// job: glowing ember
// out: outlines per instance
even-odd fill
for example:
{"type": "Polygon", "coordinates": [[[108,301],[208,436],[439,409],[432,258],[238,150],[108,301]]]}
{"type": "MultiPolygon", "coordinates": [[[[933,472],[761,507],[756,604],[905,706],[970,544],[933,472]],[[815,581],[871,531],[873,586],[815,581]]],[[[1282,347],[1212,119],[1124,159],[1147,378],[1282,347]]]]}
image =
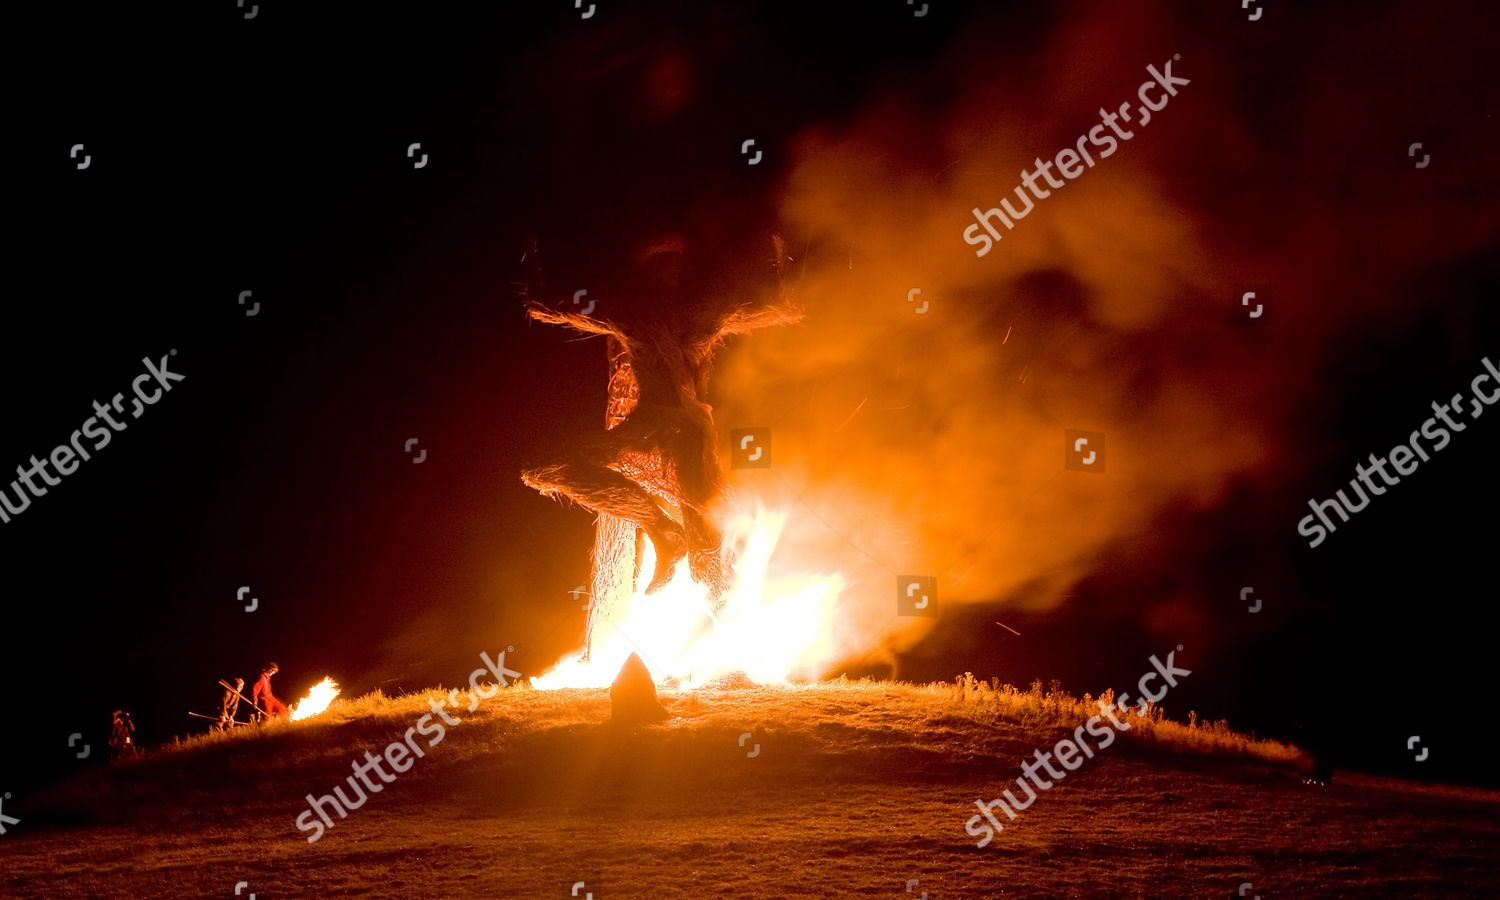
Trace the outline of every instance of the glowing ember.
{"type": "Polygon", "coordinates": [[[290,712],[290,720],[297,721],[306,719],[317,715],[325,711],[336,697],[340,694],[340,689],[331,677],[326,677],[313,687],[303,699],[294,705],[290,712]]]}
{"type": "MultiPolygon", "coordinates": [[[[818,677],[842,649],[835,637],[834,614],[845,580],[839,575],[777,574],[770,563],[786,521],[786,514],[761,510],[753,516],[740,516],[726,528],[726,545],[737,547],[733,576],[722,613],[715,622],[706,587],[691,580],[687,561],[680,563],[671,582],[657,594],[645,595],[643,584],[634,592],[622,616],[595,622],[591,657],[586,663],[579,654],[564,659],[550,672],[532,681],[535,688],[549,689],[609,686],[631,652],[638,652],[658,683],[674,678],[687,688],[739,671],[758,683],[771,684],[818,677]]],[[[646,547],[640,571],[650,573],[655,565],[654,549],[644,537],[646,547]]]]}

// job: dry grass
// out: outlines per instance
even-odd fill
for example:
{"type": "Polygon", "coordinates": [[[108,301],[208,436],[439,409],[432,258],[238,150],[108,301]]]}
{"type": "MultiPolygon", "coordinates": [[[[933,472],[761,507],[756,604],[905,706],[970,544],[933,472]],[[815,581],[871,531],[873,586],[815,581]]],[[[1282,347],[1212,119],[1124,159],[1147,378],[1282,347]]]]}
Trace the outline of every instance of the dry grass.
{"type": "MultiPolygon", "coordinates": [[[[953,718],[981,727],[998,723],[1070,730],[1100,712],[1095,698],[1086,693],[1080,699],[1054,688],[1048,691],[1037,681],[1024,691],[1006,683],[977,681],[968,673],[954,682],[917,685],[869,680],[839,680],[806,686],[758,687],[743,697],[749,704],[731,706],[737,715],[784,697],[810,696],[839,701],[840,716],[870,716],[923,726],[953,718]]],[[[450,702],[450,708],[467,709],[474,696],[463,688],[452,694],[441,687],[391,698],[377,691],[352,700],[340,699],[313,722],[294,723],[282,718],[260,727],[208,733],[162,748],[166,753],[193,753],[208,748],[283,735],[310,727],[325,728],[352,724],[363,727],[414,722],[437,702],[450,702]]],[[[1202,724],[1192,712],[1185,724],[1167,719],[1162,709],[1152,704],[1144,711],[1133,709],[1121,715],[1131,729],[1125,740],[1143,741],[1181,752],[1255,758],[1278,763],[1294,763],[1302,754],[1291,745],[1248,737],[1232,731],[1225,719],[1202,724]]],[[[478,702],[480,720],[499,717],[538,721],[552,727],[591,722],[601,692],[585,690],[539,691],[518,688],[478,702]]],[[[665,692],[664,698],[682,701],[679,717],[697,727],[720,724],[726,707],[700,702],[698,694],[719,695],[724,690],[711,688],[705,691],[665,692]]],[[[793,707],[805,715],[817,717],[816,704],[793,707]]],[[[1115,694],[1108,690],[1098,700],[1112,704],[1115,694]]]]}
{"type": "Polygon", "coordinates": [[[349,775],[351,763],[399,738],[447,692],[345,700],[317,719],[195,739],[63,785],[22,811],[23,824],[1,843],[0,894],[26,896],[230,895],[242,879],[262,896],[566,896],[573,881],[605,878],[597,898],[701,896],[729,897],[897,895],[912,877],[934,897],[1230,895],[1245,880],[1266,896],[1404,892],[1455,896],[1499,885],[1500,802],[1476,791],[1443,796],[1409,785],[1303,786],[1289,763],[1297,751],[1211,726],[1169,722],[1155,710],[1133,719],[1130,733],[1041,797],[987,849],[978,850],[963,828],[976,800],[993,798],[1018,775],[1018,764],[1096,712],[1093,702],[1034,687],[1027,692],[961,678],[958,683],[920,686],[865,681],[782,688],[719,688],[662,695],[672,720],[635,731],[610,726],[608,692],[507,690],[480,704],[414,767],[310,846],[293,825],[309,794],[325,794],[349,775]]]}

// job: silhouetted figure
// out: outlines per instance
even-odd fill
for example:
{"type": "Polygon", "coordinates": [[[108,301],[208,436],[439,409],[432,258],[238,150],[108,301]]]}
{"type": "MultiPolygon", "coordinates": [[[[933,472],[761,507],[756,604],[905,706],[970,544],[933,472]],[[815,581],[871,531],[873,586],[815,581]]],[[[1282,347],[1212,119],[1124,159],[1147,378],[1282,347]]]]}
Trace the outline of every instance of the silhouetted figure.
{"type": "Polygon", "coordinates": [[[252,691],[251,702],[261,710],[266,718],[273,718],[287,714],[288,710],[285,704],[272,693],[271,679],[279,670],[279,666],[274,662],[269,662],[263,669],[252,691]]]}
{"type": "Polygon", "coordinates": [[[1303,783],[1308,785],[1325,786],[1333,782],[1335,769],[1334,760],[1338,750],[1327,736],[1328,725],[1319,719],[1310,719],[1306,722],[1300,720],[1294,723],[1294,741],[1305,754],[1298,762],[1299,769],[1304,778],[1303,783]]]}
{"type": "Polygon", "coordinates": [[[242,697],[242,691],[245,681],[241,678],[235,678],[233,689],[226,689],[221,699],[221,713],[216,728],[221,731],[233,725],[239,724],[236,720],[237,709],[242,697]]]}
{"type": "Polygon", "coordinates": [[[112,759],[118,759],[125,756],[133,756],[138,755],[139,749],[132,738],[136,729],[130,713],[122,710],[115,710],[112,715],[112,723],[110,736],[108,742],[112,759]]]}
{"type": "Polygon", "coordinates": [[[612,721],[626,725],[635,725],[661,721],[670,716],[658,701],[654,682],[648,669],[636,653],[631,653],[611,686],[612,721]]]}
{"type": "Polygon", "coordinates": [[[1327,754],[1312,754],[1311,769],[1309,781],[1318,785],[1332,784],[1334,777],[1334,764],[1327,754]]]}

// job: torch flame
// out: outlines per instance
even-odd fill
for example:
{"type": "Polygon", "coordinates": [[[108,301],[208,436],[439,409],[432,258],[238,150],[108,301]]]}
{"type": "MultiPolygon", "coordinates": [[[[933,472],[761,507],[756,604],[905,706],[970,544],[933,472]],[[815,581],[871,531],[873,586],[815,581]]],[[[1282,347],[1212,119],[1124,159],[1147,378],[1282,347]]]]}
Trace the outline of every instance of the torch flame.
{"type": "Polygon", "coordinates": [[[305,697],[294,705],[290,712],[290,719],[295,722],[315,716],[325,711],[336,697],[340,695],[340,689],[331,677],[326,677],[314,685],[305,697]]]}
{"type": "MultiPolygon", "coordinates": [[[[692,580],[686,560],[679,564],[669,585],[649,596],[639,586],[621,613],[596,622],[591,656],[585,661],[580,653],[564,659],[548,673],[533,680],[534,688],[549,689],[608,686],[632,651],[638,653],[659,683],[673,678],[685,687],[694,687],[726,674],[741,672],[757,683],[774,684],[819,677],[842,649],[836,637],[835,612],[845,581],[839,574],[816,575],[776,573],[771,561],[787,519],[786,513],[763,510],[737,517],[726,530],[726,544],[740,547],[722,611],[715,617],[706,587],[692,580]]],[[[656,555],[647,538],[640,571],[653,572],[656,555]]]]}

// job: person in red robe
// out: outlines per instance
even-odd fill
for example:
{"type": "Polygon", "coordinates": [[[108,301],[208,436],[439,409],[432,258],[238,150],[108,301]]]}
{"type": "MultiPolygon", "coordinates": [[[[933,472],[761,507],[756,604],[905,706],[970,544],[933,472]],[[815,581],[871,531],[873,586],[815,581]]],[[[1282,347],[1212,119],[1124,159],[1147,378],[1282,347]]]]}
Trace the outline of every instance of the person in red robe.
{"type": "Polygon", "coordinates": [[[253,688],[251,699],[253,704],[261,709],[267,717],[272,718],[287,714],[288,710],[285,704],[272,694],[271,679],[280,669],[275,662],[270,662],[265,666],[253,688]]]}

